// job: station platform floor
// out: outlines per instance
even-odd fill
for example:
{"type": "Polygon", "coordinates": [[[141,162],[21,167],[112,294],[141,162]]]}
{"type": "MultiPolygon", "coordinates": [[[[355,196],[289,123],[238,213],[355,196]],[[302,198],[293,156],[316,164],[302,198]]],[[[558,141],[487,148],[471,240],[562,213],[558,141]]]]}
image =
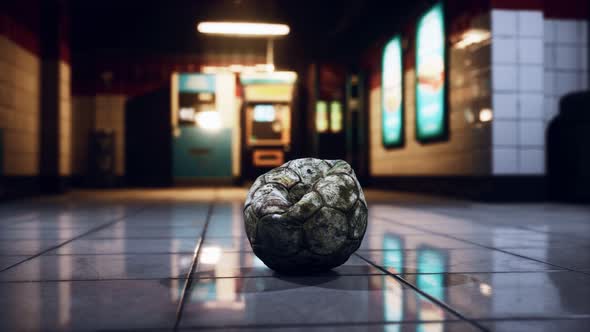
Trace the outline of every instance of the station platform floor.
{"type": "Polygon", "coordinates": [[[590,207],[556,204],[487,204],[368,190],[369,224],[362,246],[345,264],[329,273],[305,276],[277,275],[253,255],[244,232],[241,210],[246,190],[239,188],[220,189],[200,189],[80,191],[65,195],[0,203],[0,331],[43,331],[126,330],[167,331],[171,330],[300,331],[586,331],[590,330],[590,207]]]}

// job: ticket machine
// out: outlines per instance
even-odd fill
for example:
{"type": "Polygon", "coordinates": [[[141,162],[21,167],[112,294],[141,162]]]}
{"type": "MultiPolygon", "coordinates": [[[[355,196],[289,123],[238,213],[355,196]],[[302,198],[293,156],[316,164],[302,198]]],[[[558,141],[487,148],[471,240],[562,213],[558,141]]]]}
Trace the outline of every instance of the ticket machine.
{"type": "Polygon", "coordinates": [[[254,73],[242,73],[239,78],[244,91],[243,118],[243,136],[242,166],[244,179],[252,179],[272,168],[279,166],[289,159],[292,135],[292,106],[296,74],[292,72],[258,72],[254,73]]]}

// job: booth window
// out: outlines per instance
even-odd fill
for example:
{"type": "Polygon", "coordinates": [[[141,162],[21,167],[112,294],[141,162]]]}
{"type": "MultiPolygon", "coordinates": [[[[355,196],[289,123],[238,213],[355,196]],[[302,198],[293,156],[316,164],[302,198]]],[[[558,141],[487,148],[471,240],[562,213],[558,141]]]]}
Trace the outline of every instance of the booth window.
{"type": "Polygon", "coordinates": [[[316,130],[318,133],[322,133],[327,132],[329,128],[328,117],[327,103],[324,101],[318,101],[316,104],[316,116],[315,118],[316,130]]]}
{"type": "Polygon", "coordinates": [[[338,133],[342,131],[342,130],[343,124],[342,126],[343,119],[342,110],[342,106],[341,102],[337,101],[332,101],[330,104],[330,128],[333,133],[338,133]]]}
{"type": "Polygon", "coordinates": [[[337,101],[331,101],[329,104],[325,101],[318,101],[316,104],[316,112],[315,117],[316,131],[319,133],[327,133],[325,132],[337,133],[341,132],[343,128],[343,115],[342,106],[341,102],[337,101]]]}

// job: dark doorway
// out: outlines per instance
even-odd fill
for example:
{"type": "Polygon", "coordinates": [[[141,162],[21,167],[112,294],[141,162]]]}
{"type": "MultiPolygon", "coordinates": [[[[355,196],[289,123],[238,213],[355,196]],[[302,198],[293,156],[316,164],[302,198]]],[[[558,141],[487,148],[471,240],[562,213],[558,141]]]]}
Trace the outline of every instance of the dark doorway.
{"type": "Polygon", "coordinates": [[[128,184],[132,186],[168,186],[172,184],[171,138],[172,132],[170,114],[170,90],[166,87],[153,92],[134,97],[127,102],[125,115],[126,167],[125,171],[128,184]]]}

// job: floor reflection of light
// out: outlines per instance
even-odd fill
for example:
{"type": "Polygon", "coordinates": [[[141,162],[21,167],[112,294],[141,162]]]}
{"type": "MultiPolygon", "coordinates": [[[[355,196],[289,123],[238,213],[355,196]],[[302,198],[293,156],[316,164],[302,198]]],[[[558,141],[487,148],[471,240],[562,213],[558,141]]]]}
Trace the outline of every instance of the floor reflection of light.
{"type": "Polygon", "coordinates": [[[485,283],[481,283],[479,287],[480,289],[481,294],[485,295],[486,296],[491,296],[493,292],[493,290],[492,288],[489,284],[485,283]]]}
{"type": "Polygon", "coordinates": [[[216,264],[219,262],[221,255],[222,252],[220,247],[203,247],[203,249],[200,255],[199,262],[203,264],[216,264]]]}
{"type": "MultiPolygon", "coordinates": [[[[65,328],[69,325],[71,317],[71,282],[60,282],[58,287],[59,291],[59,325],[65,328]]],[[[58,263],[58,271],[60,280],[66,280],[71,279],[73,273],[71,256],[67,256],[59,256],[58,263]]],[[[67,228],[71,222],[70,218],[65,218],[62,216],[59,217],[59,224],[60,228],[58,231],[61,238],[72,238],[74,234],[71,228],[67,228]]]]}

